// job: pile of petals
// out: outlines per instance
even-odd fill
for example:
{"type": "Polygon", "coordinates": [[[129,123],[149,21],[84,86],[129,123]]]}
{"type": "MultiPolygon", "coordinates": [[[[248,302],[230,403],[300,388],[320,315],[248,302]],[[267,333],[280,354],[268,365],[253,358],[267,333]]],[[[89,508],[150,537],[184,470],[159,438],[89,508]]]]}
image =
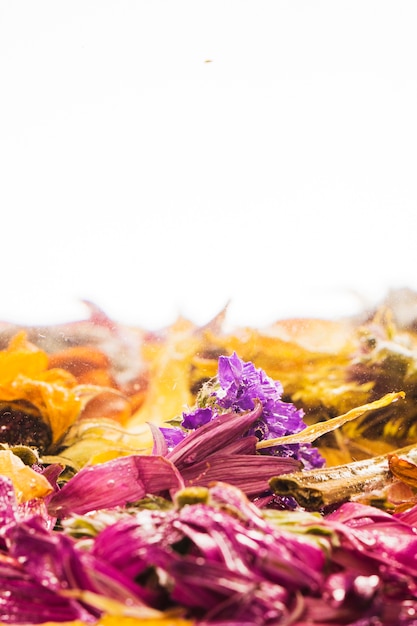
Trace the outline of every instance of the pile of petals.
{"type": "MultiPolygon", "coordinates": [[[[59,529],[52,530],[50,515],[40,509],[32,511],[17,506],[9,480],[4,478],[0,482],[1,512],[0,552],[0,621],[12,624],[80,621],[97,625],[103,612],[114,616],[136,618],[138,624],[153,623],[146,620],[167,618],[166,624],[176,624],[176,618],[200,626],[243,626],[291,624],[302,626],[308,624],[407,626],[415,625],[417,612],[417,585],[415,508],[398,515],[392,515],[363,504],[346,503],[327,516],[297,511],[288,512],[258,509],[238,488],[220,482],[209,488],[179,489],[172,499],[147,498],[133,505],[86,511],[82,516],[68,512],[59,529]]],[[[106,482],[96,486],[97,491],[107,492],[106,482]]]]}
{"type": "MultiPolygon", "coordinates": [[[[303,411],[282,399],[282,386],[253,365],[234,354],[219,357],[217,376],[202,387],[195,406],[164,427],[150,423],[154,449],[143,454],[112,450],[117,458],[84,465],[68,477],[58,457],[44,461],[41,455],[28,464],[14,455],[14,448],[1,450],[0,483],[0,623],[25,625],[75,622],[99,626],[107,616],[133,623],[208,626],[344,625],[367,626],[417,626],[417,507],[412,505],[401,512],[389,513],[360,502],[338,502],[332,509],[310,514],[295,503],[278,502],[270,489],[272,476],[322,468],[324,461],[317,449],[307,440],[295,443],[275,443],[281,438],[304,433],[303,411]],[[36,491],[17,489],[27,479],[36,491]]],[[[71,378],[70,393],[81,388],[71,378]]]]}

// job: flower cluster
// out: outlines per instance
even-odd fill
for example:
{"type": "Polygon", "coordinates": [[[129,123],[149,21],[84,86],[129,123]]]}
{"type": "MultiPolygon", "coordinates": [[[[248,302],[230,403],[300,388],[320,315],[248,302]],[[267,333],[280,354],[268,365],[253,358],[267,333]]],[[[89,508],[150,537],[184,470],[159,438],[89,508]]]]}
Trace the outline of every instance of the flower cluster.
{"type": "MultiPolygon", "coordinates": [[[[260,416],[248,431],[247,435],[255,435],[258,441],[273,439],[300,432],[307,426],[303,420],[304,414],[302,409],[297,409],[293,403],[282,401],[283,385],[272,379],[261,369],[256,368],[252,362],[244,362],[234,352],[232,356],[219,356],[217,377],[204,385],[198,395],[195,408],[189,412],[183,412],[180,427],[161,429],[170,448],[179,443],[190,431],[194,431],[224,413],[242,413],[253,410],[257,401],[262,405],[262,411],[260,416]]],[[[324,460],[317,449],[310,444],[275,445],[263,450],[263,454],[272,454],[276,456],[289,457],[302,461],[305,469],[311,469],[324,466],[324,460]]]]}

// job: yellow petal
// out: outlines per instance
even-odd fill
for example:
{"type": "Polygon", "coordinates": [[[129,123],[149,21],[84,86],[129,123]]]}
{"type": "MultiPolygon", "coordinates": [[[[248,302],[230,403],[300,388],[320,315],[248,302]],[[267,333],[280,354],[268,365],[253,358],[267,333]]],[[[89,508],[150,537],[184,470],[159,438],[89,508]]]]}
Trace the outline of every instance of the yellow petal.
{"type": "Polygon", "coordinates": [[[0,350],[0,386],[6,386],[20,374],[30,377],[35,377],[47,368],[48,362],[48,357],[44,352],[28,342],[24,332],[20,332],[10,341],[8,347],[4,350],[0,350]]]}
{"type": "Polygon", "coordinates": [[[101,618],[96,626],[192,626],[194,622],[181,618],[172,617],[154,618],[147,619],[127,617],[113,616],[108,615],[101,618]]]}
{"type": "Polygon", "coordinates": [[[133,454],[151,454],[154,443],[151,430],[147,424],[136,427],[135,432],[131,432],[112,419],[100,418],[84,418],[77,421],[69,430],[62,442],[65,449],[62,453],[63,460],[68,459],[79,468],[87,464],[96,464],[122,456],[133,454]]]}
{"type": "MultiPolygon", "coordinates": [[[[158,618],[140,618],[104,615],[94,626],[193,626],[194,622],[185,619],[172,617],[158,618]]],[[[78,620],[70,622],[47,622],[38,625],[40,626],[87,626],[84,622],[78,620]]],[[[10,626],[1,622],[0,621],[0,626],[10,626]]]]}
{"type": "Polygon", "coordinates": [[[276,445],[310,443],[315,441],[320,437],[339,428],[345,424],[358,418],[371,411],[383,408],[405,397],[405,393],[401,391],[388,393],[381,398],[373,402],[358,407],[340,416],[331,419],[326,422],[314,424],[297,433],[272,439],[261,441],[257,444],[257,449],[265,449],[276,445]]]}
{"type": "Polygon", "coordinates": [[[133,602],[130,604],[120,602],[87,590],[72,589],[60,592],[65,596],[73,598],[85,603],[103,612],[102,616],[95,625],[96,626],[175,626],[192,626],[193,622],[183,618],[178,610],[174,610],[165,612],[150,607],[143,604],[133,602]]]}
{"type": "Polygon", "coordinates": [[[389,459],[389,468],[393,475],[398,479],[410,486],[414,489],[417,487],[417,465],[413,462],[405,458],[400,457],[396,454],[392,454],[389,459]]]}
{"type": "Polygon", "coordinates": [[[36,472],[30,467],[24,464],[23,461],[10,450],[0,450],[0,475],[5,476],[12,481],[18,503],[25,502],[37,498],[42,498],[52,492],[52,487],[46,478],[40,474],[36,472]]]}
{"type": "Polygon", "coordinates": [[[129,429],[133,430],[144,423],[149,422],[159,425],[181,414],[192,401],[192,396],[189,383],[192,357],[198,350],[201,340],[197,334],[194,326],[180,318],[167,332],[166,339],[144,345],[145,355],[149,363],[149,385],[145,399],[142,405],[127,423],[129,429]]]}
{"type": "Polygon", "coordinates": [[[5,392],[1,397],[8,400],[24,400],[28,402],[33,406],[37,408],[45,422],[49,424],[51,428],[54,442],[58,441],[62,435],[66,432],[71,424],[75,421],[79,414],[81,409],[81,401],[77,394],[76,388],[70,388],[65,384],[61,384],[54,381],[38,379],[39,380],[32,379],[22,376],[17,376],[10,388],[9,396],[5,398],[5,392]]]}

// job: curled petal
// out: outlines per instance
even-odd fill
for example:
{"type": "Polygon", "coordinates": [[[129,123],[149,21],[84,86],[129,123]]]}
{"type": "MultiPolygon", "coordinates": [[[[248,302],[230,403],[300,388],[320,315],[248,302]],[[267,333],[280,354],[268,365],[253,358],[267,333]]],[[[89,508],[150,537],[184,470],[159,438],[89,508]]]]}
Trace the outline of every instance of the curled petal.
{"type": "Polygon", "coordinates": [[[245,434],[249,428],[258,418],[262,411],[262,406],[258,402],[254,409],[245,413],[230,413],[219,415],[184,438],[166,457],[176,464],[177,468],[181,470],[188,465],[202,461],[208,455],[221,450],[227,445],[245,434]]]}
{"type": "Polygon", "coordinates": [[[182,475],[187,485],[209,486],[212,482],[224,481],[241,489],[246,495],[251,496],[257,495],[269,489],[269,483],[271,476],[291,472],[300,468],[300,463],[294,459],[256,455],[236,454],[232,455],[224,454],[214,454],[205,460],[183,469],[182,475]]]}
{"type": "Polygon", "coordinates": [[[180,475],[173,464],[168,460],[159,456],[138,456],[133,455],[115,459],[98,465],[85,467],[63,486],[61,490],[52,496],[48,505],[49,514],[62,518],[72,513],[83,514],[92,510],[122,506],[129,502],[133,502],[142,498],[147,494],[158,494],[170,490],[176,490],[182,487],[183,483],[180,475]]]}

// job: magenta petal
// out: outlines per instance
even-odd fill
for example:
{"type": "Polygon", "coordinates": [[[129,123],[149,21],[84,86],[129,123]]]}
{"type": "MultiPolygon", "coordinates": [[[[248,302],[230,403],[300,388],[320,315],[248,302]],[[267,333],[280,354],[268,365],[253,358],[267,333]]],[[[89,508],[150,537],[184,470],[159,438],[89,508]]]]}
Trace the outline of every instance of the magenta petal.
{"type": "Polygon", "coordinates": [[[160,428],[151,422],[148,422],[148,425],[151,431],[154,443],[152,454],[154,455],[165,456],[168,452],[168,448],[166,440],[160,428]]]}
{"type": "Polygon", "coordinates": [[[300,470],[300,462],[289,458],[271,457],[256,455],[235,454],[231,455],[216,453],[208,457],[203,461],[184,468],[181,473],[187,485],[209,486],[213,482],[226,482],[242,490],[246,495],[251,496],[257,495],[269,489],[269,481],[272,476],[300,470]]]}
{"type": "Polygon", "coordinates": [[[18,509],[13,485],[10,479],[4,476],[0,476],[0,529],[15,521],[17,516],[17,511],[18,509]]]}
{"type": "Polygon", "coordinates": [[[10,623],[60,622],[78,619],[84,622],[96,621],[99,611],[76,599],[77,591],[90,591],[120,602],[129,602],[131,606],[137,605],[142,606],[152,596],[125,576],[122,568],[117,569],[84,550],[79,550],[75,542],[70,538],[61,533],[48,531],[42,527],[40,519],[33,519],[29,521],[9,528],[7,534],[8,549],[6,564],[0,567],[0,621],[10,623]],[[64,596],[63,591],[75,591],[74,598],[64,596]]]}
{"type": "Polygon", "coordinates": [[[64,597],[58,592],[52,590],[38,582],[23,578],[2,579],[1,586],[0,621],[10,624],[39,624],[47,622],[67,622],[75,620],[81,620],[86,623],[93,623],[97,622],[97,616],[92,615],[74,599],[64,597]]]}
{"type": "Polygon", "coordinates": [[[72,513],[83,514],[93,510],[123,506],[129,502],[133,502],[142,498],[147,494],[160,494],[166,491],[180,489],[183,485],[182,479],[172,462],[160,456],[140,456],[133,455],[116,459],[102,464],[85,467],[63,486],[61,490],[52,496],[48,504],[48,514],[62,518],[72,513]]]}
{"type": "Polygon", "coordinates": [[[224,448],[228,444],[243,436],[254,422],[258,419],[262,412],[262,405],[257,403],[254,409],[245,413],[232,413],[222,414],[200,427],[195,431],[188,435],[168,454],[166,458],[172,461],[180,471],[189,465],[203,460],[206,456],[224,448]]]}
{"type": "MultiPolygon", "coordinates": [[[[253,455],[257,454],[256,445],[258,441],[257,437],[252,435],[253,436],[245,436],[224,446],[220,453],[223,455],[233,455],[237,454],[244,455],[253,455]]],[[[218,454],[217,452],[214,454],[218,454]]]]}

